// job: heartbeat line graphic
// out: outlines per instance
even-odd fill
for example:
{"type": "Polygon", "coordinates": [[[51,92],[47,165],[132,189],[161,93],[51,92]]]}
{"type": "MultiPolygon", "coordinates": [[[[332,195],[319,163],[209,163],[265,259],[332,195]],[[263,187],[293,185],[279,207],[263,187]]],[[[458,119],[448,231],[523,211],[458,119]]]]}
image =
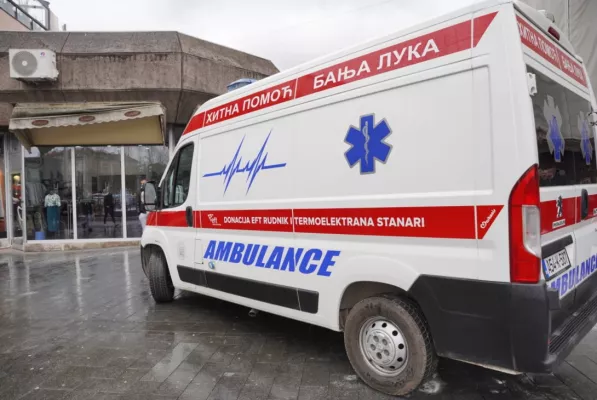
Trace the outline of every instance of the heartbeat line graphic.
{"type": "Polygon", "coordinates": [[[248,185],[246,193],[248,193],[257,175],[263,170],[282,168],[286,166],[286,163],[272,164],[267,165],[267,160],[268,154],[265,150],[267,144],[272,131],[270,131],[256,156],[253,160],[247,160],[243,165],[243,159],[239,155],[245,139],[245,137],[242,139],[231,161],[227,164],[218,172],[207,173],[202,176],[205,177],[224,176],[224,194],[227,190],[233,177],[237,174],[247,173],[246,181],[248,182],[248,185]]]}

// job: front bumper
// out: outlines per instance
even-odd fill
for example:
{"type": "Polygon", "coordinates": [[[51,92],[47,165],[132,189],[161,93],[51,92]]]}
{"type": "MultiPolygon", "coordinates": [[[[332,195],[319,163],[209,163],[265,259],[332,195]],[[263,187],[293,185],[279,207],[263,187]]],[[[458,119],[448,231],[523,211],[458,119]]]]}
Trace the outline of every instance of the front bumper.
{"type": "MultiPolygon", "coordinates": [[[[408,293],[418,302],[427,319],[438,355],[445,357],[521,372],[543,373],[549,372],[572,351],[597,322],[597,294],[571,311],[569,316],[556,328],[551,325],[551,312],[559,308],[558,294],[543,283],[531,285],[480,281],[431,276],[420,276],[408,293]]],[[[596,280],[584,284],[597,284],[596,280]]]]}

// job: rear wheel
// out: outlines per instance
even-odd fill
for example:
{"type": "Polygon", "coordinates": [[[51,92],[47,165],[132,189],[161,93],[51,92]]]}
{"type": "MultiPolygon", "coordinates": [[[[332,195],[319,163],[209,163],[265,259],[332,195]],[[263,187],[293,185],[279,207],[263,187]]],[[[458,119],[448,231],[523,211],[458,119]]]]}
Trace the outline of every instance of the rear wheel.
{"type": "Polygon", "coordinates": [[[430,335],[423,316],[415,304],[405,299],[390,295],[365,299],[355,305],[350,312],[347,319],[344,334],[346,351],[353,367],[361,379],[374,389],[390,395],[406,395],[415,390],[433,375],[437,366],[437,358],[434,351],[430,335]]]}
{"type": "Polygon", "coordinates": [[[172,302],[174,295],[174,287],[169,272],[166,260],[162,254],[154,251],[150,255],[147,267],[151,293],[155,301],[159,303],[168,302],[172,302]]]}

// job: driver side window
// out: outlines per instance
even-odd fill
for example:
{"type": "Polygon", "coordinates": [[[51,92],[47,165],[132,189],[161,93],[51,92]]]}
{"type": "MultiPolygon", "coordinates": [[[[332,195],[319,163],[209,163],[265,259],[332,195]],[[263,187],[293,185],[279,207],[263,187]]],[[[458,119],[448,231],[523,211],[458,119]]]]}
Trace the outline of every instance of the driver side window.
{"type": "Polygon", "coordinates": [[[192,143],[181,148],[175,156],[168,172],[164,179],[163,198],[162,200],[163,208],[170,208],[179,206],[183,204],[188,196],[190,187],[194,145],[192,143]]]}

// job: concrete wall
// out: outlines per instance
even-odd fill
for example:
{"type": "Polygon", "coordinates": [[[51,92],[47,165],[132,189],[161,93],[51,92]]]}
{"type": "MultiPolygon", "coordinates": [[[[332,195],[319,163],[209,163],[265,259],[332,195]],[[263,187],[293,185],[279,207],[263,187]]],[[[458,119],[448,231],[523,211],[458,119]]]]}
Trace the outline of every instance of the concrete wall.
{"type": "MultiPolygon", "coordinates": [[[[160,101],[167,109],[167,123],[186,124],[195,108],[209,99],[225,92],[227,84],[240,78],[261,79],[278,71],[271,61],[175,32],[38,32],[16,33],[12,32],[0,35],[0,103],[35,102],[129,101],[141,100],[150,101],[160,101]],[[34,85],[9,78],[8,48],[46,48],[56,52],[59,77],[56,82],[34,85]]],[[[0,126],[7,122],[0,120],[0,126]]]]}

